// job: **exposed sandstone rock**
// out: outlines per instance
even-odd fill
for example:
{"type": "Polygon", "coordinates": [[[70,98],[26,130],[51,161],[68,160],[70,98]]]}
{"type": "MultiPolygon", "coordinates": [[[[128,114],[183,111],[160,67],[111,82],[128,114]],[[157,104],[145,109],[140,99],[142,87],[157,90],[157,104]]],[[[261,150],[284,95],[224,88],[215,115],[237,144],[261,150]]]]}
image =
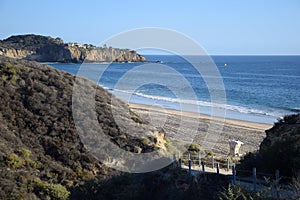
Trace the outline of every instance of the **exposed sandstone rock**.
{"type": "Polygon", "coordinates": [[[64,43],[61,39],[57,38],[55,39],[50,37],[35,35],[21,35],[17,36],[12,36],[0,42],[0,55],[1,55],[13,58],[22,59],[33,60],[41,62],[72,62],[76,63],[87,62],[145,62],[146,58],[138,54],[135,51],[127,49],[112,48],[112,47],[107,48],[97,47],[92,45],[84,44],[85,45],[74,43],[64,43]]]}

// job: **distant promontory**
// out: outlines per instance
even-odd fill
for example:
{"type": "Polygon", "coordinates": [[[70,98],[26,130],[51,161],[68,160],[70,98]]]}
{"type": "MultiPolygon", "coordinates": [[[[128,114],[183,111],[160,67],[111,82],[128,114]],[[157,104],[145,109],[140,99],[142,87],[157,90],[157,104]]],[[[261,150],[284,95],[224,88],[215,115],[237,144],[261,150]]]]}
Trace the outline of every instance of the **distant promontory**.
{"type": "Polygon", "coordinates": [[[93,45],[89,44],[65,43],[62,39],[58,38],[54,38],[47,36],[36,35],[32,34],[22,35],[12,36],[4,40],[0,40],[0,55],[20,59],[32,60],[40,62],[54,62],[71,63],[94,62],[145,62],[146,58],[141,55],[137,54],[137,52],[133,50],[126,49],[122,49],[110,47],[97,47],[93,45]]]}

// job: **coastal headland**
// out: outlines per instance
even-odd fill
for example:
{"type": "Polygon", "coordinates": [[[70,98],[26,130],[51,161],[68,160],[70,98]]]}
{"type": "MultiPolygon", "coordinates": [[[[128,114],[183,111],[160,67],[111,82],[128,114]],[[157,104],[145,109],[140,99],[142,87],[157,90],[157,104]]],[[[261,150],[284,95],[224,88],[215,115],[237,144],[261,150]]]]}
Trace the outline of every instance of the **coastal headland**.
{"type": "Polygon", "coordinates": [[[137,54],[137,52],[133,50],[108,47],[105,45],[102,47],[98,47],[90,44],[66,43],[60,38],[53,38],[49,36],[45,36],[30,34],[26,35],[20,35],[12,36],[6,39],[0,41],[0,55],[6,56],[12,58],[31,60],[42,62],[52,62],[71,63],[94,62],[144,62],[147,60],[144,56],[137,54]]]}

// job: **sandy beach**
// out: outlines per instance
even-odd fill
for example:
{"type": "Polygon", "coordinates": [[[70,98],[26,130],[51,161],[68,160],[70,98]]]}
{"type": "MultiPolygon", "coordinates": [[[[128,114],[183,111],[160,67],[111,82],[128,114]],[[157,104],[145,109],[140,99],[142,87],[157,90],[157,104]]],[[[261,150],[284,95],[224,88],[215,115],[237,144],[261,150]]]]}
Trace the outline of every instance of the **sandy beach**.
{"type": "Polygon", "coordinates": [[[143,105],[139,104],[129,104],[130,108],[141,117],[157,127],[163,128],[166,133],[166,136],[175,140],[186,142],[192,142],[200,144],[201,146],[205,146],[206,149],[211,149],[216,154],[226,156],[229,152],[229,141],[234,139],[242,141],[244,144],[240,150],[241,153],[244,153],[257,150],[261,142],[265,136],[265,131],[273,126],[270,124],[257,123],[239,120],[219,118],[197,113],[167,109],[156,106],[143,105]]]}

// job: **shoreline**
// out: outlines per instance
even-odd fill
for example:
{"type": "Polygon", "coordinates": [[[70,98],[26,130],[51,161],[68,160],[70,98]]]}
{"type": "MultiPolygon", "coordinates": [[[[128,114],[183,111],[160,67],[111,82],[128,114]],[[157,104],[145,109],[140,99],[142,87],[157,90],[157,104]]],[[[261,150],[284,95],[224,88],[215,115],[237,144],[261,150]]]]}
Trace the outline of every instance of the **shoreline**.
{"type": "Polygon", "coordinates": [[[200,144],[200,146],[206,145],[206,149],[211,150],[217,155],[223,156],[227,156],[229,152],[229,140],[239,140],[244,143],[240,150],[241,154],[258,150],[260,144],[266,136],[265,130],[269,129],[274,125],[261,123],[226,118],[216,117],[212,117],[208,115],[192,112],[161,108],[162,107],[140,104],[134,104],[130,103],[129,105],[130,109],[142,118],[155,126],[164,130],[167,137],[175,141],[187,142],[190,143],[191,141],[194,143],[200,144]],[[207,135],[209,128],[211,124],[219,126],[221,125],[222,130],[210,130],[209,134],[207,135]],[[217,141],[207,139],[207,136],[212,137],[216,136],[217,141]],[[197,132],[196,136],[191,133],[195,131],[195,127],[197,128],[196,132],[197,132]],[[182,126],[182,121],[184,125],[182,126]]]}
{"type": "Polygon", "coordinates": [[[186,111],[182,111],[174,109],[168,108],[162,108],[158,106],[155,106],[143,104],[129,103],[129,107],[135,110],[150,110],[158,112],[164,112],[170,114],[179,115],[183,115],[195,118],[203,119],[207,119],[207,120],[211,119],[214,121],[220,122],[224,121],[224,124],[229,124],[235,126],[241,126],[252,129],[265,131],[273,126],[273,124],[269,124],[265,123],[248,121],[244,120],[234,119],[229,118],[213,117],[209,115],[195,112],[186,111]]]}

